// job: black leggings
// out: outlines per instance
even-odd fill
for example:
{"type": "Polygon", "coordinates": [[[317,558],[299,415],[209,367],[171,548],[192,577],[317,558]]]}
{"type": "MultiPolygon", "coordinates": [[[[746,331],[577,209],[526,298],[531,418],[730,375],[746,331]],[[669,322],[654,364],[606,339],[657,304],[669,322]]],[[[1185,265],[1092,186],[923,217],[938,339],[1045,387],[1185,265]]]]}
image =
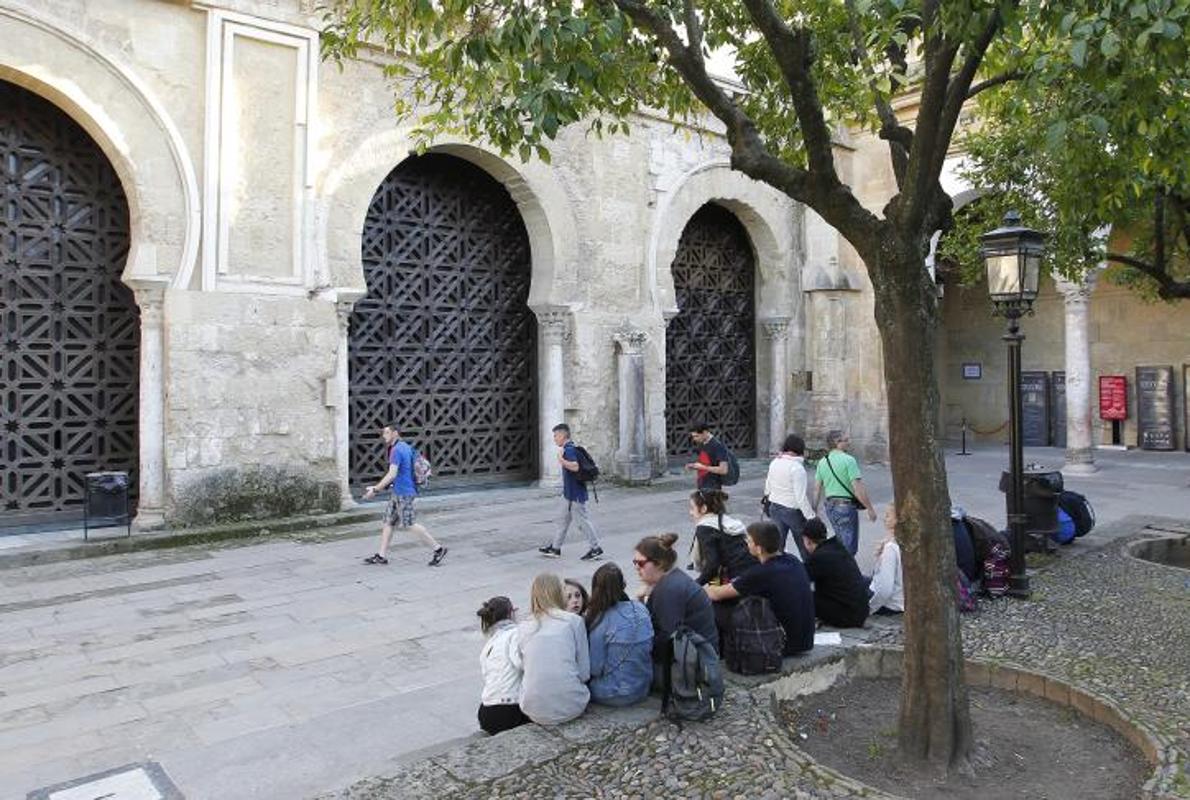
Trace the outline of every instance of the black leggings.
{"type": "Polygon", "coordinates": [[[488,705],[481,705],[478,710],[478,720],[481,728],[486,732],[493,735],[519,726],[530,721],[517,704],[488,705]]]}

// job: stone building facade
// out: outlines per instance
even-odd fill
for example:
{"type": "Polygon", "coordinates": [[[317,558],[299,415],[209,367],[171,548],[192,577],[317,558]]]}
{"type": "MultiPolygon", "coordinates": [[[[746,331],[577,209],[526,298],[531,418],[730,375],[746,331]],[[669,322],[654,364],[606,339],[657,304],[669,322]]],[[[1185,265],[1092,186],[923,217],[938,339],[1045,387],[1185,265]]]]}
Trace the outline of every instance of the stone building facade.
{"type": "Polygon", "coordinates": [[[315,4],[293,0],[162,1],[158,0],[0,0],[0,86],[27,111],[0,107],[8,197],[17,199],[3,232],[9,334],[5,368],[18,379],[5,391],[5,518],[14,522],[78,509],[84,472],[122,467],[135,476],[141,526],[212,519],[262,502],[276,513],[350,502],[352,488],[384,469],[374,429],[396,420],[429,452],[443,483],[559,479],[548,428],[565,420],[608,471],[636,481],[662,472],[695,415],[722,427],[741,453],[765,454],[791,425],[817,437],[846,418],[863,453],[878,458],[885,448],[883,405],[862,277],[843,262],[835,233],[785,197],[728,169],[726,144],[712,126],[674,128],[669,121],[641,115],[629,137],[594,138],[578,126],[562,133],[549,164],[505,159],[479,142],[442,141],[415,157],[409,125],[395,121],[380,62],[368,57],[339,69],[319,61],[315,4]],[[140,330],[121,346],[123,373],[111,352],[110,321],[121,314],[140,330]],[[76,144],[72,156],[45,138],[50,127],[76,144]],[[56,333],[29,328],[39,316],[61,321],[56,333]],[[110,170],[116,187],[95,188],[94,171],[110,170]],[[69,372],[74,351],[87,364],[85,380],[69,372]],[[69,329],[85,312],[86,330],[69,329]],[[37,309],[21,301],[40,292],[37,309]]]}
{"type": "MultiPolygon", "coordinates": [[[[714,125],[684,126],[641,114],[628,135],[596,139],[578,125],[561,133],[550,164],[503,158],[481,142],[437,140],[426,155],[414,155],[411,125],[393,119],[392,92],[377,55],[338,67],[319,61],[318,14],[310,0],[0,0],[0,174],[7,211],[0,216],[3,334],[3,519],[9,523],[78,512],[84,472],[122,468],[134,475],[141,527],[250,514],[338,508],[385,467],[376,429],[396,421],[425,449],[444,484],[560,479],[548,430],[565,420],[608,472],[635,481],[658,475],[680,449],[685,427],[700,417],[720,427],[741,454],[766,454],[790,428],[818,445],[831,427],[849,427],[859,456],[876,461],[885,455],[887,415],[870,286],[855,253],[818,216],[729,168],[727,146],[714,125]]],[[[893,184],[877,142],[861,137],[837,142],[843,173],[872,208],[882,205],[893,184]]]]}

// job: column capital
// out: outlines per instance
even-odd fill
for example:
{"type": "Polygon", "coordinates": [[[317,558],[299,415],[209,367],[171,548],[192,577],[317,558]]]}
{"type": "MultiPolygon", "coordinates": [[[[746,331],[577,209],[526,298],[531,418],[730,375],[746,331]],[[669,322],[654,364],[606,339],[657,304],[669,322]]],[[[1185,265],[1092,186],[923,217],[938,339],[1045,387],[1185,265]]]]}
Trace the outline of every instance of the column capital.
{"type": "Polygon", "coordinates": [[[543,338],[548,344],[560,344],[569,338],[570,332],[570,310],[564,307],[547,307],[539,309],[534,309],[543,338]]]}
{"type": "Polygon", "coordinates": [[[1066,303],[1084,303],[1089,300],[1097,282],[1099,270],[1088,270],[1082,275],[1075,279],[1068,278],[1056,273],[1054,274],[1055,288],[1063,295],[1066,303]]]}
{"type": "Polygon", "coordinates": [[[163,320],[164,286],[139,286],[134,289],[135,300],[140,310],[142,326],[161,327],[163,320]]]}
{"type": "Polygon", "coordinates": [[[612,331],[612,339],[623,353],[631,355],[640,354],[649,339],[649,334],[645,331],[626,324],[612,331]]]}
{"type": "Polygon", "coordinates": [[[339,300],[335,302],[335,308],[337,321],[340,333],[346,333],[348,329],[350,319],[354,305],[354,301],[339,300]]]}
{"type": "Polygon", "coordinates": [[[790,326],[792,320],[788,317],[772,317],[761,320],[763,333],[768,340],[772,341],[785,339],[788,333],[790,326]]]}

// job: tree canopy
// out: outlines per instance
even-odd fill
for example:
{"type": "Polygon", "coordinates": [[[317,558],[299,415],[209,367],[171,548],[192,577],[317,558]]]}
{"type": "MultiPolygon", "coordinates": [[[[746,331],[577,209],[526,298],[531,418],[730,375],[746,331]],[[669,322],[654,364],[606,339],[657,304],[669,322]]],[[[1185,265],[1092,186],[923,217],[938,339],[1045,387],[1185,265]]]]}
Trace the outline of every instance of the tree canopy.
{"type": "Polygon", "coordinates": [[[941,254],[963,266],[964,278],[971,279],[978,264],[977,238],[1009,208],[1019,208],[1028,223],[1049,233],[1054,267],[1071,278],[1106,261],[1115,265],[1114,279],[1134,286],[1143,294],[1169,299],[1190,297],[1190,156],[1190,53],[1183,27],[1190,19],[1190,0],[1159,2],[1111,2],[1089,14],[1073,10],[1063,16],[1048,43],[1032,45],[1001,68],[1019,77],[979,97],[977,124],[961,141],[966,152],[965,178],[988,193],[971,211],[960,215],[955,230],[943,240],[941,254]],[[1106,228],[1126,235],[1127,248],[1114,249],[1106,228]]]}

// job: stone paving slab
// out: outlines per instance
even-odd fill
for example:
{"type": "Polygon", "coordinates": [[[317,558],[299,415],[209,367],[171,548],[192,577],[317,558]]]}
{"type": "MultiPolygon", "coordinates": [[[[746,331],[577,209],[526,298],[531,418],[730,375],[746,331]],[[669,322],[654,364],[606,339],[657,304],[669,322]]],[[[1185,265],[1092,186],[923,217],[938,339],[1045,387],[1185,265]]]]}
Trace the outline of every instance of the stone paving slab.
{"type": "MultiPolygon", "coordinates": [[[[347,526],[342,537],[327,529],[235,546],[225,543],[49,563],[0,566],[0,604],[34,603],[0,612],[0,700],[10,711],[0,713],[0,800],[127,763],[161,762],[188,798],[296,798],[350,785],[362,776],[394,774],[408,763],[475,734],[481,638],[473,611],[491,594],[507,594],[525,608],[530,580],[541,569],[588,580],[596,565],[577,561],[583,547],[572,539],[560,561],[541,560],[534,547],[550,536],[561,501],[533,488],[470,497],[467,502],[422,517],[452,551],[441,569],[426,568],[427,553],[413,541],[398,539],[389,568],[366,568],[359,560],[374,548],[373,527],[347,526]]],[[[1190,519],[1184,487],[1190,458],[1130,459],[1117,453],[1101,474],[1070,483],[1093,498],[1100,529],[1062,553],[1063,560],[1125,531],[1112,523],[1133,513],[1190,519]]],[[[643,534],[675,529],[689,542],[685,482],[643,489],[604,489],[592,511],[608,555],[626,567],[633,543],[643,534]]],[[[1001,524],[1003,497],[994,488],[1007,451],[995,449],[951,462],[951,493],[972,511],[1001,524]]],[[[732,490],[732,512],[754,520],[762,487],[755,467],[732,490]]],[[[879,506],[889,499],[888,471],[875,464],[865,468],[865,478],[879,506]]],[[[867,568],[882,528],[863,522],[860,561],[867,568]]],[[[602,735],[599,722],[557,734],[594,742],[602,735]]]]}

